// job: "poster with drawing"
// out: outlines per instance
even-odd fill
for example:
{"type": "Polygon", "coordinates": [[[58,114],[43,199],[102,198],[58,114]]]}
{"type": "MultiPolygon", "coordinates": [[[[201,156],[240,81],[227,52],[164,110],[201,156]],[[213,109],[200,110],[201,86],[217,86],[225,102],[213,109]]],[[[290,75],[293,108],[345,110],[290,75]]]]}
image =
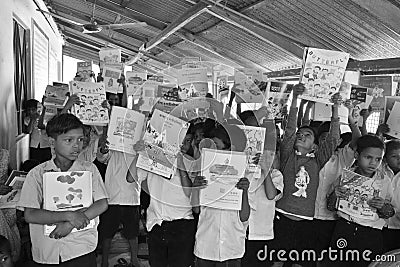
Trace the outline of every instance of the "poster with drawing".
{"type": "Polygon", "coordinates": [[[369,220],[376,220],[379,218],[376,212],[376,209],[369,206],[368,201],[374,197],[378,197],[382,189],[382,185],[381,180],[367,177],[358,174],[350,170],[344,169],[340,181],[340,185],[347,189],[346,196],[343,198],[338,198],[337,203],[338,212],[340,211],[357,218],[369,220]]]}
{"type": "Polygon", "coordinates": [[[113,94],[121,93],[123,92],[122,88],[122,86],[120,90],[118,81],[120,77],[121,71],[120,69],[109,66],[106,64],[103,69],[102,76],[104,80],[104,83],[106,92],[115,93],[113,94]]]}
{"type": "Polygon", "coordinates": [[[366,87],[351,84],[351,90],[350,99],[352,102],[354,106],[353,113],[353,117],[357,120],[357,124],[360,128],[363,124],[363,119],[361,115],[360,114],[361,110],[365,109],[369,109],[368,108],[373,98],[372,96],[368,94],[368,88],[366,87]]]}
{"type": "MultiPolygon", "coordinates": [[[[312,117],[314,121],[331,121],[332,115],[332,105],[316,102],[312,111],[312,117]]],[[[348,121],[349,109],[342,105],[340,105],[338,109],[338,112],[339,122],[343,124],[348,124],[348,121]]]]}
{"type": "Polygon", "coordinates": [[[177,78],[180,89],[181,88],[182,92],[180,96],[181,100],[187,100],[194,97],[205,97],[208,92],[207,68],[189,68],[177,70],[178,76],[177,78]]]}
{"type": "Polygon", "coordinates": [[[368,88],[367,96],[368,95],[372,96],[372,100],[370,104],[372,111],[380,112],[380,123],[382,123],[384,119],[384,114],[385,96],[392,96],[392,76],[360,76],[360,85],[368,88]]]}
{"type": "MultiPolygon", "coordinates": [[[[75,171],[71,172],[47,172],[43,174],[43,208],[52,211],[72,211],[84,208],[88,208],[93,202],[92,189],[92,173],[88,171],[75,171]]],[[[48,235],[55,229],[56,225],[44,225],[44,234],[48,235]]],[[[79,230],[80,231],[93,228],[95,224],[93,219],[86,228],[79,230]]],[[[74,228],[72,232],[78,231],[78,230],[74,228]]]]}
{"type": "Polygon", "coordinates": [[[84,124],[89,125],[96,125],[103,126],[107,125],[109,121],[108,112],[107,108],[102,107],[103,100],[106,100],[106,95],[104,85],[103,83],[97,83],[85,82],[71,81],[70,84],[71,94],[77,94],[80,100],[80,105],[75,104],[72,110],[74,115],[78,117],[84,124]]]}
{"type": "Polygon", "coordinates": [[[8,193],[4,195],[0,195],[0,209],[11,208],[16,208],[20,198],[21,194],[22,187],[26,177],[27,173],[25,172],[13,170],[12,172],[5,183],[5,185],[12,187],[12,190],[8,193]]]}
{"type": "Polygon", "coordinates": [[[108,48],[104,47],[106,48],[101,48],[99,52],[100,64],[100,69],[102,69],[103,68],[105,63],[120,63],[121,61],[121,49],[115,48],[108,48]]]}
{"type": "Polygon", "coordinates": [[[77,62],[77,77],[74,78],[75,81],[89,82],[93,81],[92,78],[91,73],[92,75],[92,62],[90,61],[86,62],[77,62]]]}
{"type": "Polygon", "coordinates": [[[300,78],[300,83],[305,84],[306,90],[299,98],[316,102],[331,104],[331,96],[336,93],[339,89],[344,76],[345,71],[349,58],[349,54],[344,52],[327,50],[314,48],[308,48],[306,47],[304,52],[303,67],[300,78]]]}
{"type": "Polygon", "coordinates": [[[49,120],[58,114],[58,112],[57,107],[56,107],[52,105],[45,105],[45,113],[43,119],[43,124],[46,125],[49,120]]]}
{"type": "Polygon", "coordinates": [[[44,97],[45,96],[46,97],[44,103],[45,106],[51,105],[59,108],[63,108],[66,102],[69,95],[69,89],[68,87],[47,85],[46,88],[44,97]]]}
{"type": "Polygon", "coordinates": [[[232,90],[236,95],[236,103],[263,103],[265,93],[267,85],[267,83],[263,81],[263,76],[260,70],[253,69],[249,69],[245,68],[246,69],[235,69],[234,76],[234,86],[232,90]]]}
{"type": "Polygon", "coordinates": [[[127,71],[125,76],[127,87],[127,95],[129,96],[133,96],[135,100],[136,99],[140,98],[142,90],[141,89],[142,84],[147,80],[147,73],[145,72],[141,72],[127,71]]]}
{"type": "Polygon", "coordinates": [[[278,81],[272,81],[268,81],[265,95],[265,99],[263,101],[263,106],[266,106],[269,112],[268,115],[268,119],[283,119],[283,109],[287,106],[289,97],[291,92],[293,88],[293,85],[278,81]]]}
{"type": "Polygon", "coordinates": [[[136,154],[132,146],[137,143],[141,139],[145,123],[145,115],[139,112],[125,108],[116,106],[113,106],[110,118],[110,121],[107,134],[107,139],[109,143],[109,149],[126,153],[131,154],[136,154]]]}
{"type": "Polygon", "coordinates": [[[200,205],[219,209],[236,210],[240,210],[242,201],[242,190],[235,187],[240,178],[244,177],[246,169],[247,155],[242,152],[223,151],[203,148],[202,150],[201,165],[201,175],[204,176],[208,183],[206,187],[200,191],[200,205]]]}
{"type": "Polygon", "coordinates": [[[156,174],[166,178],[167,179],[171,179],[173,176],[175,172],[175,163],[173,162],[166,161],[166,163],[162,164],[156,160],[150,158],[143,154],[139,154],[138,160],[136,166],[137,167],[156,174]]]}
{"type": "Polygon", "coordinates": [[[155,81],[145,81],[142,86],[142,92],[141,97],[143,101],[142,105],[140,106],[140,110],[146,112],[151,112],[157,102],[159,98],[157,97],[156,96],[158,88],[160,84],[159,82],[155,81]]]}
{"type": "Polygon", "coordinates": [[[388,126],[390,130],[390,131],[385,134],[387,134],[391,136],[399,139],[400,137],[400,96],[388,96],[386,97],[385,98],[385,118],[384,120],[388,126]]]}
{"type": "Polygon", "coordinates": [[[266,128],[240,125],[236,125],[243,130],[247,138],[246,149],[245,147],[245,152],[247,156],[247,172],[251,178],[257,179],[261,177],[261,167],[257,164],[255,164],[254,160],[257,155],[261,156],[264,151],[264,144],[265,140],[266,128]]]}

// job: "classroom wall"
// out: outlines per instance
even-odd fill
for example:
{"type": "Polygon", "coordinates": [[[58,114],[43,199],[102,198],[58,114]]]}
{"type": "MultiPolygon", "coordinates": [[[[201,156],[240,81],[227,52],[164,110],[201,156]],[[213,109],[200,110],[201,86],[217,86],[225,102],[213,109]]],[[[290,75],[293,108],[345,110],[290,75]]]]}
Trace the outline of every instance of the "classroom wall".
{"type": "MultiPolygon", "coordinates": [[[[17,150],[24,150],[17,153],[22,156],[27,149],[25,141],[21,144],[17,144],[17,140],[25,140],[21,136],[17,139],[16,110],[15,106],[14,83],[13,41],[13,19],[15,19],[21,24],[28,29],[32,29],[33,20],[39,26],[49,39],[49,49],[52,49],[56,55],[57,60],[61,61],[62,51],[62,39],[56,27],[55,22],[51,20],[52,28],[41,13],[37,11],[36,1],[41,8],[46,8],[42,0],[2,0],[2,6],[0,9],[0,97],[0,147],[9,149],[11,157],[11,165],[14,169],[17,165],[16,158],[17,150]]],[[[38,98],[37,94],[28,89],[28,93],[29,97],[34,97],[38,98]]],[[[32,33],[30,33],[30,49],[32,49],[32,33]]]]}

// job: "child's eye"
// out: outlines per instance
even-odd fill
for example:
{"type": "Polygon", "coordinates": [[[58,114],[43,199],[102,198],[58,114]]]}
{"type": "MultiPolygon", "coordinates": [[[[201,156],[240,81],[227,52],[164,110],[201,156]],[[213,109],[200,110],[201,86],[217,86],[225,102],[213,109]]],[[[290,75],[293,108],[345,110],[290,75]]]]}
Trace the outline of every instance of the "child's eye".
{"type": "Polygon", "coordinates": [[[73,139],[65,139],[65,142],[70,143],[72,140],[73,139]]]}
{"type": "Polygon", "coordinates": [[[83,138],[78,138],[78,141],[81,142],[85,139],[83,138]]]}

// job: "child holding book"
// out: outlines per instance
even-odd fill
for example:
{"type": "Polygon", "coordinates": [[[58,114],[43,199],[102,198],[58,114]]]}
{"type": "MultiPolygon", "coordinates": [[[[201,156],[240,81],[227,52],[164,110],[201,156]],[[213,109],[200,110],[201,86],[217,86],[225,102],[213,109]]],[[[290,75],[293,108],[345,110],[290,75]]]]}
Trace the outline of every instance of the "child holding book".
{"type": "MultiPolygon", "coordinates": [[[[275,222],[275,244],[279,249],[292,250],[297,250],[299,253],[304,250],[314,248],[315,244],[312,239],[314,236],[311,222],[314,216],[315,208],[315,201],[317,192],[319,177],[319,172],[332,155],[338,145],[339,135],[339,125],[338,110],[341,100],[340,94],[335,94],[332,98],[333,103],[332,110],[332,116],[329,134],[322,143],[318,145],[318,137],[313,129],[308,126],[302,126],[296,132],[297,110],[297,97],[305,91],[304,85],[298,84],[293,87],[293,97],[289,114],[288,120],[280,150],[281,162],[281,169],[284,179],[284,190],[282,198],[276,203],[277,216],[275,222]]],[[[279,266],[283,265],[283,262],[274,264],[279,266]]],[[[313,259],[303,259],[309,261],[313,259]]]]}
{"type": "MultiPolygon", "coordinates": [[[[238,189],[243,190],[242,199],[242,205],[240,211],[217,209],[199,205],[200,190],[208,184],[203,176],[197,176],[193,182],[192,201],[194,205],[193,211],[200,214],[197,229],[194,253],[196,257],[195,266],[199,267],[208,266],[218,266],[222,264],[225,266],[240,266],[245,250],[245,243],[246,231],[250,214],[250,209],[248,197],[249,180],[246,178],[241,178],[236,185],[238,189]]],[[[215,144],[217,150],[231,150],[233,147],[230,142],[230,138],[227,132],[221,125],[211,131],[209,135],[215,144]]],[[[246,147],[236,142],[235,147],[246,147]]],[[[246,141],[242,140],[245,145],[246,141]]]]}
{"type": "Polygon", "coordinates": [[[21,196],[18,206],[24,209],[25,220],[29,223],[32,246],[32,255],[37,267],[52,264],[59,266],[96,266],[96,260],[94,252],[97,244],[97,232],[98,216],[107,209],[107,194],[99,172],[93,163],[79,160],[77,158],[82,148],[84,135],[82,122],[72,114],[61,114],[54,117],[47,123],[46,130],[55,152],[55,158],[37,166],[28,173],[22,189],[21,196]],[[76,171],[90,171],[92,175],[92,190],[93,204],[84,209],[73,211],[50,211],[43,209],[43,173],[55,171],[59,172],[76,171]],[[56,228],[47,237],[44,233],[44,225],[55,224],[56,228]],[[71,233],[74,228],[79,230],[85,228],[93,218],[97,225],[93,228],[71,233]]]}
{"type": "MultiPolygon", "coordinates": [[[[361,256],[364,251],[369,250],[371,253],[366,254],[369,260],[375,260],[375,256],[383,253],[383,242],[382,229],[385,224],[385,220],[393,216],[395,212],[391,203],[393,190],[391,184],[390,178],[385,173],[378,169],[384,156],[385,144],[377,136],[368,134],[357,139],[357,147],[355,155],[357,162],[350,170],[362,176],[369,178],[374,189],[374,194],[373,198],[367,201],[368,206],[376,210],[376,212],[379,217],[375,218],[362,218],[351,215],[341,211],[337,211],[340,218],[337,222],[332,236],[331,247],[335,249],[339,248],[343,250],[344,254],[349,250],[357,250],[360,254],[359,260],[344,259],[345,261],[340,262],[340,266],[366,266],[369,264],[368,259],[361,256]],[[347,247],[339,247],[341,243],[337,240],[346,240],[347,247]]],[[[334,193],[331,197],[345,199],[349,193],[349,189],[340,184],[335,187],[334,193]]],[[[338,262],[333,262],[332,265],[337,266],[338,262]]]]}

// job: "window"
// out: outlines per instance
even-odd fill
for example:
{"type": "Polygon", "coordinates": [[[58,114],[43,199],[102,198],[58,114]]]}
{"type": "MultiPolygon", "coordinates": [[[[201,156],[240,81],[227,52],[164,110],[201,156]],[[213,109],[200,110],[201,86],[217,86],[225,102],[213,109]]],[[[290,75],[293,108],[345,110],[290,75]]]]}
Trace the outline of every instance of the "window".
{"type": "Polygon", "coordinates": [[[49,42],[48,38],[43,31],[39,28],[37,24],[33,21],[33,39],[32,56],[33,62],[32,66],[33,74],[33,88],[34,96],[37,100],[41,101],[45,91],[46,87],[49,83],[49,42]]]}
{"type": "Polygon", "coordinates": [[[14,88],[16,109],[17,125],[17,135],[22,134],[23,114],[23,109],[22,105],[23,101],[27,99],[28,91],[28,41],[29,43],[28,31],[23,27],[15,20],[13,22],[13,44],[14,66],[14,88]]]}

